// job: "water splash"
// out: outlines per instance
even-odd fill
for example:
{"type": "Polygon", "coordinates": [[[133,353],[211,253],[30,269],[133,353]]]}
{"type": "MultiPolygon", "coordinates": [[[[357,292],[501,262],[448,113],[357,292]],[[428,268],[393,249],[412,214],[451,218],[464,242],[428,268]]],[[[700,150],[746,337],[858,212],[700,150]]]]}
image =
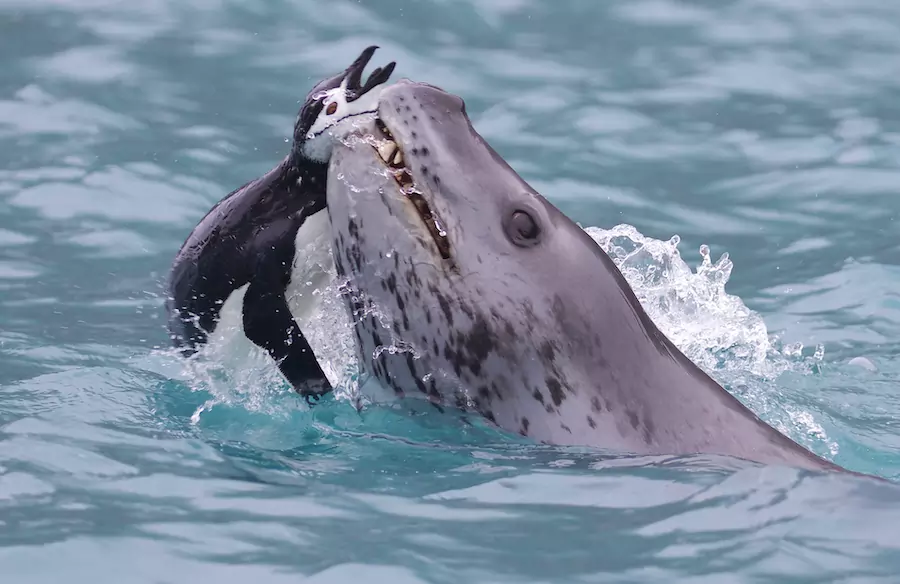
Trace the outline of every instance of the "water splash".
{"type": "Polygon", "coordinates": [[[701,261],[694,272],[683,259],[678,248],[681,239],[676,234],[666,242],[646,237],[630,224],[620,224],[608,230],[592,227],[584,229],[611,257],[631,286],[646,312],[663,333],[689,358],[726,387],[753,410],[782,432],[819,451],[823,446],[833,455],[837,453],[837,444],[828,438],[824,429],[811,413],[797,407],[775,382],[780,375],[789,371],[803,374],[817,371],[824,357],[824,347],[818,345],[811,356],[804,357],[801,343],[782,345],[777,337],[769,334],[761,316],[747,307],[738,296],[727,294],[725,288],[734,266],[726,252],[713,264],[708,245],[702,245],[699,250],[701,261]]]}
{"type": "Polygon", "coordinates": [[[607,230],[589,226],[585,230],[610,256],[621,271],[650,317],[674,344],[696,363],[708,371],[742,371],[769,378],[776,377],[785,371],[820,362],[824,356],[824,348],[819,346],[809,360],[802,359],[802,343],[781,346],[776,336],[770,336],[761,316],[747,307],[739,297],[726,293],[725,288],[734,267],[727,251],[713,264],[707,244],[700,247],[701,262],[694,272],[683,259],[678,248],[680,237],[676,234],[666,242],[646,237],[631,225],[621,224],[607,230]]]}

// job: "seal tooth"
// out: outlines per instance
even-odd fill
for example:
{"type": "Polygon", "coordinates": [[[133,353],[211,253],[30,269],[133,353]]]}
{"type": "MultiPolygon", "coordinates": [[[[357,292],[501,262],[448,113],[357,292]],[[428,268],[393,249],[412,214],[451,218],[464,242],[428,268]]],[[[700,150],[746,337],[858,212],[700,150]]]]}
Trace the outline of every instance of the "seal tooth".
{"type": "Polygon", "coordinates": [[[395,166],[399,166],[397,167],[403,166],[403,158],[401,150],[398,148],[395,153],[392,162],[395,166]]]}
{"type": "Polygon", "coordinates": [[[396,143],[392,141],[386,140],[378,144],[377,150],[380,156],[385,163],[390,163],[393,157],[395,152],[399,151],[396,143]]]}

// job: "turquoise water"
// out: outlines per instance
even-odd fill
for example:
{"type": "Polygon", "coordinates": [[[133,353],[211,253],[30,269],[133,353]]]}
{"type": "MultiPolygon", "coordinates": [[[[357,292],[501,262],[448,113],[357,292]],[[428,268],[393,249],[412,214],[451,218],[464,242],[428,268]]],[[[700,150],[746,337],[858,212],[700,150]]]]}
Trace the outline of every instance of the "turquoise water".
{"type": "MultiPolygon", "coordinates": [[[[370,42],[381,45],[374,62],[398,61],[397,75],[434,83],[464,97],[475,126],[522,176],[583,226],[617,259],[653,318],[678,345],[760,415],[799,442],[851,469],[900,480],[900,238],[900,4],[873,0],[613,1],[470,0],[289,2],[282,0],[0,0],[0,571],[3,583],[118,582],[896,582],[900,566],[900,488],[894,483],[752,465],[711,457],[621,457],[614,453],[538,446],[450,414],[411,415],[401,403],[354,410],[343,391],[311,410],[260,365],[241,369],[225,361],[190,370],[167,352],[160,284],[179,245],[206,210],[230,190],[269,169],[285,154],[298,102],[314,82],[343,68],[370,42]]],[[[316,334],[341,338],[340,323],[324,313],[316,334]]]]}

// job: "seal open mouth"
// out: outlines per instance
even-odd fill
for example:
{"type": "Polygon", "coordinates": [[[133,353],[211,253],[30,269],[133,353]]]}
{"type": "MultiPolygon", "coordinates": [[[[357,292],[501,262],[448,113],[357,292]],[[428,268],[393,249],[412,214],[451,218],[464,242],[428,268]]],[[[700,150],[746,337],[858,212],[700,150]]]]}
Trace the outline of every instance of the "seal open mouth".
{"type": "Polygon", "coordinates": [[[446,230],[438,216],[433,211],[421,192],[417,189],[411,172],[405,165],[402,149],[380,117],[376,117],[375,124],[381,135],[377,136],[378,142],[373,147],[379,157],[390,169],[401,191],[412,203],[432,237],[442,258],[446,260],[451,260],[450,245],[446,230]]]}

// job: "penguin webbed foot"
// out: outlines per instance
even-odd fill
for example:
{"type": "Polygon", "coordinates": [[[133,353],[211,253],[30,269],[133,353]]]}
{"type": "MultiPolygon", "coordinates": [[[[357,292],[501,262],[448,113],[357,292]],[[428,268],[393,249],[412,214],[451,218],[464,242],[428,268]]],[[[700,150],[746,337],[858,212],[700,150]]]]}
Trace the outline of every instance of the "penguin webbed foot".
{"type": "Polygon", "coordinates": [[[327,381],[321,380],[305,382],[302,387],[295,387],[295,391],[303,398],[309,407],[312,407],[320,402],[322,398],[329,394],[333,390],[327,381]]]}

